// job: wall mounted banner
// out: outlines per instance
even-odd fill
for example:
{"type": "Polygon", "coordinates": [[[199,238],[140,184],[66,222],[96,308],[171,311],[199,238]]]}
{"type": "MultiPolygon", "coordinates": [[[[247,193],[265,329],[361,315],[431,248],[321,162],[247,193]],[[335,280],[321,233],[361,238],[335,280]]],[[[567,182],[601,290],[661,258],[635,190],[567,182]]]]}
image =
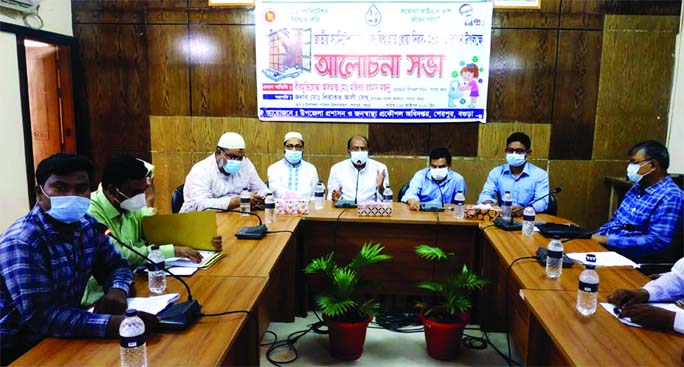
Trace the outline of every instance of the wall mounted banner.
{"type": "Polygon", "coordinates": [[[492,2],[384,1],[315,1],[257,0],[256,5],[256,54],[258,109],[259,119],[266,121],[356,122],[397,122],[414,123],[486,121],[486,112],[491,36],[492,2]]]}

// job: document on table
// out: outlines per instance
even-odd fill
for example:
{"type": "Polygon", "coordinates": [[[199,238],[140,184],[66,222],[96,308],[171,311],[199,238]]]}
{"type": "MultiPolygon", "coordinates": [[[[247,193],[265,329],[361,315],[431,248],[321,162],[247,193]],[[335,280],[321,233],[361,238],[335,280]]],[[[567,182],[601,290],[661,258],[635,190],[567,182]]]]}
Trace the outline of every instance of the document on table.
{"type": "MultiPolygon", "coordinates": [[[[127,298],[127,309],[134,309],[138,311],[141,311],[156,315],[163,310],[170,304],[181,298],[178,293],[169,293],[164,295],[148,297],[133,297],[127,298]]],[[[94,307],[90,307],[87,312],[94,312],[94,307]]]]}
{"type": "Polygon", "coordinates": [[[192,268],[198,268],[205,269],[210,267],[220,259],[226,255],[222,253],[214,251],[200,250],[199,253],[202,257],[202,261],[199,263],[197,263],[192,260],[188,258],[182,257],[176,257],[166,258],[165,263],[167,268],[177,267],[192,268]]]}
{"type": "MultiPolygon", "coordinates": [[[[619,317],[616,313],[616,306],[608,302],[600,303],[600,304],[608,313],[612,315],[616,318],[622,323],[630,326],[639,327],[643,327],[636,323],[632,322],[629,317],[619,317]]],[[[670,311],[677,312],[682,312],[683,310],[672,303],[648,303],[648,305],[665,309],[670,311]]]]}
{"type": "Polygon", "coordinates": [[[608,251],[602,252],[593,252],[571,253],[567,253],[566,255],[576,262],[586,265],[586,254],[592,254],[596,256],[596,261],[595,265],[598,267],[608,267],[629,266],[634,268],[638,265],[631,260],[616,252],[608,251]]]}

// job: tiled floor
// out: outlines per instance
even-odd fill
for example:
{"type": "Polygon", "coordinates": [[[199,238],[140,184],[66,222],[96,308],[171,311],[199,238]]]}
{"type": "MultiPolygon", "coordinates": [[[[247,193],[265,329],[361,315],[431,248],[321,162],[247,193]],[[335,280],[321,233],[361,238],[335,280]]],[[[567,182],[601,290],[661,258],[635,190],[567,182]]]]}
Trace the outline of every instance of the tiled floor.
{"type": "MultiPolygon", "coordinates": [[[[465,345],[461,345],[459,359],[449,362],[443,362],[430,358],[425,351],[424,333],[398,333],[382,329],[369,328],[366,339],[363,355],[358,360],[351,362],[339,361],[330,356],[328,352],[329,341],[327,335],[321,335],[310,332],[299,339],[296,345],[299,358],[286,366],[309,366],[320,365],[353,366],[438,366],[444,365],[455,366],[505,366],[506,362],[490,346],[483,350],[468,349],[465,345]]],[[[288,335],[296,331],[307,329],[309,325],[317,321],[315,315],[310,312],[308,318],[297,318],[294,323],[271,323],[269,329],[278,335],[279,340],[285,339],[288,335]]],[[[489,338],[503,354],[507,352],[505,333],[489,333],[489,338]]],[[[274,360],[286,361],[295,355],[284,347],[274,352],[271,356],[274,360]]],[[[266,359],[267,346],[261,346],[261,366],[273,365],[266,359]]],[[[466,330],[466,334],[477,336],[482,336],[481,332],[474,330],[466,330]]],[[[273,340],[273,336],[267,333],[262,343],[267,343],[273,340]]],[[[514,352],[513,359],[519,361],[519,356],[514,352]]]]}

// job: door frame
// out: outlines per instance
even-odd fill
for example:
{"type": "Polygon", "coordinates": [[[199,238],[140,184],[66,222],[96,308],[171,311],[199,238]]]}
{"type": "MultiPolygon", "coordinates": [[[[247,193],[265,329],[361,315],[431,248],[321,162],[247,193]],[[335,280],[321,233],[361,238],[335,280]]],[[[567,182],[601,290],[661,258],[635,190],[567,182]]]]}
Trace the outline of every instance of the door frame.
{"type": "Polygon", "coordinates": [[[26,56],[24,41],[28,39],[53,44],[60,46],[69,46],[71,51],[72,99],[74,106],[74,124],[77,152],[81,154],[82,128],[76,113],[75,86],[74,59],[77,54],[75,49],[76,43],[74,37],[64,35],[48,31],[38,30],[4,22],[0,22],[0,31],[15,34],[16,40],[22,116],[23,131],[26,166],[26,173],[28,188],[28,198],[30,207],[34,206],[36,201],[34,192],[35,178],[35,168],[33,160],[33,146],[29,98],[28,77],[27,73],[26,56]]]}

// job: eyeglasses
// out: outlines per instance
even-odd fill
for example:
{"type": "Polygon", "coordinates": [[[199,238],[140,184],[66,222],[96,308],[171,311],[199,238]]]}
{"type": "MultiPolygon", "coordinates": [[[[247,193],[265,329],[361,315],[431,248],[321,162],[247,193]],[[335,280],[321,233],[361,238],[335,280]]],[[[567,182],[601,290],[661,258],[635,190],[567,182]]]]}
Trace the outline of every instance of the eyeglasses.
{"type": "Polygon", "coordinates": [[[648,159],[646,160],[638,161],[628,160],[628,164],[636,164],[640,166],[653,160],[649,159],[648,159]]]}
{"type": "Polygon", "coordinates": [[[367,151],[368,149],[368,147],[360,146],[353,146],[348,150],[358,152],[363,151],[367,151]]]}
{"type": "Polygon", "coordinates": [[[243,160],[243,156],[238,156],[233,154],[229,154],[222,150],[220,150],[221,154],[228,160],[238,161],[242,161],[243,160]]]}
{"type": "Polygon", "coordinates": [[[295,150],[299,151],[303,150],[304,146],[305,145],[297,144],[286,144],[285,147],[288,150],[295,150]]]}
{"type": "Polygon", "coordinates": [[[528,151],[525,149],[520,149],[522,148],[516,149],[507,148],[506,150],[505,148],[505,153],[510,154],[524,154],[528,151]]]}

